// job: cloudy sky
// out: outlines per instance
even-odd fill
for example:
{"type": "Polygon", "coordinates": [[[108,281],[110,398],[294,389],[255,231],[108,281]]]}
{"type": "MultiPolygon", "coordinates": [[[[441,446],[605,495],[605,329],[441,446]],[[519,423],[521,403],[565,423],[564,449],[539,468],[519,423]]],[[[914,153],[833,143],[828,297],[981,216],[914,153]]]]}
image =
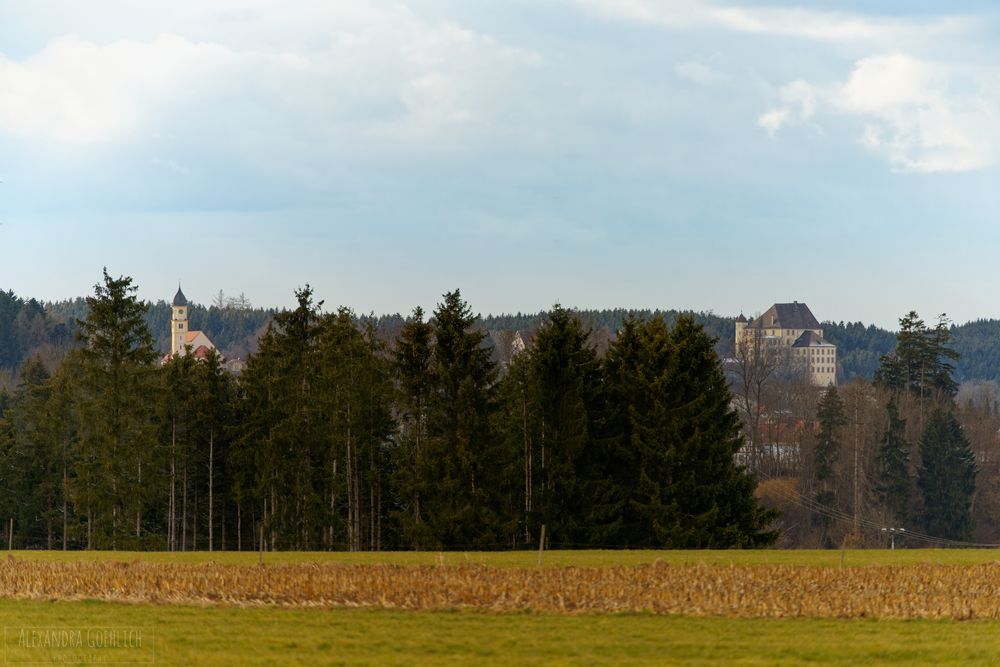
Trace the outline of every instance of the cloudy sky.
{"type": "Polygon", "coordinates": [[[135,2],[130,0],[0,0],[0,288],[49,300],[87,294],[106,265],[111,273],[133,275],[146,299],[171,298],[179,278],[191,299],[207,303],[218,290],[245,294],[257,305],[288,305],[295,287],[311,282],[321,298],[365,312],[405,312],[459,286],[477,312],[533,311],[550,305],[652,307],[758,313],[775,301],[806,300],[819,318],[891,324],[908,309],[965,320],[1000,316],[1000,168],[1000,13],[988,2],[805,2],[801,4],[696,0],[184,0],[135,2]]]}

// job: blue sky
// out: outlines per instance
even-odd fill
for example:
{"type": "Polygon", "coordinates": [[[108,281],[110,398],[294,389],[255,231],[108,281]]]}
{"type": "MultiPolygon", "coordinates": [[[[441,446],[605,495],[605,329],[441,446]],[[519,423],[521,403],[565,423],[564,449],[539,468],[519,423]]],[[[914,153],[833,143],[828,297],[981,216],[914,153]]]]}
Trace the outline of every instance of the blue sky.
{"type": "Polygon", "coordinates": [[[49,300],[87,294],[103,268],[134,277],[145,299],[170,298],[180,278],[189,297],[207,303],[216,292],[245,293],[257,305],[289,305],[295,288],[308,282],[329,305],[346,304],[361,312],[406,312],[418,305],[433,307],[443,292],[458,286],[478,312],[534,311],[552,305],[682,308],[754,315],[776,301],[805,300],[820,319],[859,320],[891,326],[903,312],[947,313],[956,321],[1000,316],[997,269],[1000,138],[999,14],[986,2],[924,2],[732,2],[700,0],[416,0],[400,2],[272,0],[150,1],[0,0],[0,288],[49,300]]]}

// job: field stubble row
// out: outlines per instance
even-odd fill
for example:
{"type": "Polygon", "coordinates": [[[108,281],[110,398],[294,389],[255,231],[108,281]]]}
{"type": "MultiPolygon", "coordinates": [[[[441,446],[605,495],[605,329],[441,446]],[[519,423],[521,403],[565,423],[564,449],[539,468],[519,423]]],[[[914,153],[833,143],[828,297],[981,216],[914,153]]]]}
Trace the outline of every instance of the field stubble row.
{"type": "Polygon", "coordinates": [[[756,618],[811,617],[909,619],[1000,619],[1000,562],[967,566],[943,565],[870,566],[853,568],[774,566],[673,565],[662,563],[629,567],[496,568],[479,565],[455,566],[348,565],[329,563],[260,565],[181,564],[142,562],[55,562],[10,560],[0,562],[0,597],[13,599],[64,600],[93,599],[122,602],[168,604],[263,605],[326,608],[377,608],[403,610],[470,610],[491,613],[639,613],[756,618]]]}

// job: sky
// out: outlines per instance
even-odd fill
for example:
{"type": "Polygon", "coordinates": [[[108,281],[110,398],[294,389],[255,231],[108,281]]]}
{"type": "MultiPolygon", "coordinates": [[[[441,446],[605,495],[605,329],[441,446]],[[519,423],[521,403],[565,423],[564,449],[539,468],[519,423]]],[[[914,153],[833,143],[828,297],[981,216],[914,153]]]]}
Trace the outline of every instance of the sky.
{"type": "Polygon", "coordinates": [[[776,302],[805,301],[820,320],[861,321],[888,327],[913,308],[930,320],[944,312],[955,322],[1000,317],[1000,223],[1000,12],[992,2],[864,1],[778,3],[714,0],[212,0],[0,1],[0,288],[47,301],[87,295],[102,273],[132,276],[145,300],[171,299],[180,280],[189,299],[206,304],[221,290],[263,306],[291,306],[295,289],[309,283],[328,306],[345,305],[365,314],[433,308],[443,293],[458,287],[477,313],[532,312],[552,306],[670,308],[754,316],[776,302]]]}

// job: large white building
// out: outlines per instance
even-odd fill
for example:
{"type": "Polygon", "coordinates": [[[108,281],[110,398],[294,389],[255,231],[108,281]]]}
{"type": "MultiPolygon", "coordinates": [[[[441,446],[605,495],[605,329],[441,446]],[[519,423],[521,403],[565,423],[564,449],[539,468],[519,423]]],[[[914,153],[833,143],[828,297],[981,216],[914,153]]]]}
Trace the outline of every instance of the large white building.
{"type": "Polygon", "coordinates": [[[766,351],[771,355],[776,351],[781,353],[782,358],[804,374],[814,385],[824,387],[836,384],[837,362],[837,347],[823,338],[823,329],[805,303],[793,302],[772,305],[763,315],[749,321],[741,314],[736,321],[736,344],[737,354],[756,354],[766,351]]]}

